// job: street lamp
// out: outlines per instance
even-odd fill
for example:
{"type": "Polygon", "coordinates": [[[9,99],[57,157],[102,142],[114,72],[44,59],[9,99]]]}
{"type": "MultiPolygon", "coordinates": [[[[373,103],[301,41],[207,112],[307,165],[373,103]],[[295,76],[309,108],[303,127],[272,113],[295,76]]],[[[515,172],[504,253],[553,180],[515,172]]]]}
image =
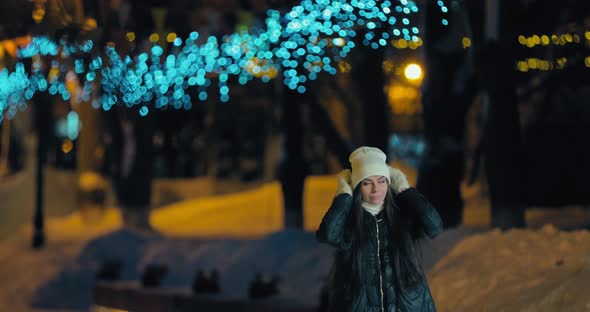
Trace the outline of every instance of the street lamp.
{"type": "Polygon", "coordinates": [[[409,64],[405,67],[404,74],[407,79],[411,81],[415,81],[421,79],[422,77],[422,70],[419,64],[412,63],[410,64],[409,64]]]}

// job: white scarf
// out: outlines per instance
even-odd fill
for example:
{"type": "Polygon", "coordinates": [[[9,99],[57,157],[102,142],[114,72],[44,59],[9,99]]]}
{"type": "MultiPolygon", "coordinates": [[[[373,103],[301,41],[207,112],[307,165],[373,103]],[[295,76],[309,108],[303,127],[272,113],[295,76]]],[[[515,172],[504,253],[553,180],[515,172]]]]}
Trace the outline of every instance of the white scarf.
{"type": "Polygon", "coordinates": [[[364,201],[361,201],[361,206],[368,212],[375,216],[380,212],[382,211],[384,206],[383,202],[379,204],[375,205],[369,203],[364,201]]]}

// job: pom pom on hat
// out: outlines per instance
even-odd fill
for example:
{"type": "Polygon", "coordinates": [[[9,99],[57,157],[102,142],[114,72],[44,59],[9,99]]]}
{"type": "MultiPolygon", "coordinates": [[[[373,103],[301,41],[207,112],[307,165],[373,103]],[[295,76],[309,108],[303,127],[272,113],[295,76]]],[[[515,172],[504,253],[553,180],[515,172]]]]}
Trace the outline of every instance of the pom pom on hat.
{"type": "Polygon", "coordinates": [[[349,158],[352,167],[351,182],[352,189],[354,190],[359,183],[364,179],[371,176],[384,176],[390,184],[389,169],[386,160],[386,156],[384,152],[377,148],[364,146],[358,148],[352,152],[349,158]]]}

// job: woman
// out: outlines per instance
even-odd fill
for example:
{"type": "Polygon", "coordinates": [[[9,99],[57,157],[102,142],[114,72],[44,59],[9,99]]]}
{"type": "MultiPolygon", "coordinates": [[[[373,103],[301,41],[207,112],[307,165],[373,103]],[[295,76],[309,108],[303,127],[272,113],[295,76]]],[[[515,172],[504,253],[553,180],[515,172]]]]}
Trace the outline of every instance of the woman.
{"type": "Polygon", "coordinates": [[[423,237],[433,238],[442,231],[442,222],[434,207],[416,190],[410,187],[405,175],[399,170],[389,167],[386,162],[386,155],[380,150],[373,147],[360,147],[351,154],[349,159],[352,170],[344,170],[338,177],[338,191],[316,234],[318,240],[334,246],[339,250],[331,273],[330,290],[330,311],[377,312],[436,311],[424,273],[414,251],[414,241],[423,237]]]}

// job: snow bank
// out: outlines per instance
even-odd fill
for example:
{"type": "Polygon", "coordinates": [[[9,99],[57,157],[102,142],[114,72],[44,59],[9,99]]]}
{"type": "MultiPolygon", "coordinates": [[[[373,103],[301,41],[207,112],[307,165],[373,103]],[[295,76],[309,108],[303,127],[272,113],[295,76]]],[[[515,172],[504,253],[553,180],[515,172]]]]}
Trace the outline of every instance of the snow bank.
{"type": "Polygon", "coordinates": [[[512,230],[504,232],[497,230],[472,236],[459,243],[450,253],[437,263],[429,273],[429,280],[435,301],[439,311],[467,311],[590,311],[590,232],[583,230],[571,232],[558,231],[553,225],[547,225],[539,230],[512,230]]]}

